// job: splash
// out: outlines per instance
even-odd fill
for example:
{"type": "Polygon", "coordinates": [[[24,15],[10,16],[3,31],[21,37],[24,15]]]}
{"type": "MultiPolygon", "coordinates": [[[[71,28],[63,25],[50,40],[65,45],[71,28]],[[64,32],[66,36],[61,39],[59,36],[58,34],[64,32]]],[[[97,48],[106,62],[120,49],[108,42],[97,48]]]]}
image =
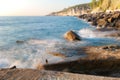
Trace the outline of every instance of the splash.
{"type": "Polygon", "coordinates": [[[12,46],[6,50],[7,49],[1,49],[0,52],[0,68],[4,67],[8,68],[15,65],[18,67],[16,68],[36,68],[36,65],[39,64],[46,64],[45,60],[47,59],[48,61],[48,63],[54,63],[64,61],[69,59],[66,58],[71,58],[77,56],[78,58],[78,55],[80,56],[80,54],[79,54],[78,54],[77,50],[79,51],[79,49],[77,49],[78,46],[80,47],[81,45],[85,45],[85,42],[84,41],[78,42],[73,43],[69,42],[54,40],[43,40],[31,39],[25,42],[26,43],[19,45],[20,44],[15,44],[17,45],[12,46]],[[65,55],[66,57],[55,56],[51,54],[48,53],[51,52],[55,52],[65,55]]]}
{"type": "Polygon", "coordinates": [[[91,38],[96,37],[96,36],[92,30],[85,28],[86,29],[82,29],[79,31],[79,35],[82,37],[87,38],[91,38]]]}
{"type": "Polygon", "coordinates": [[[78,33],[81,37],[86,38],[104,38],[108,35],[116,32],[114,31],[103,31],[93,30],[88,28],[85,28],[81,29],[78,33]]]}

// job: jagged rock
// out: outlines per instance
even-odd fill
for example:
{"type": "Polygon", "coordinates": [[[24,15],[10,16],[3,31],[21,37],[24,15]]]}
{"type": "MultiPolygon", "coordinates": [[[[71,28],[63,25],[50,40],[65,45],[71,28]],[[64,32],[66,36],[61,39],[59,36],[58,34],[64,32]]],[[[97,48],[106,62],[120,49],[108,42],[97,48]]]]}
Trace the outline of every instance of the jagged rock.
{"type": "Polygon", "coordinates": [[[69,31],[64,34],[64,38],[68,40],[69,41],[80,41],[81,40],[80,36],[73,31],[71,31],[73,30],[69,31]]]}

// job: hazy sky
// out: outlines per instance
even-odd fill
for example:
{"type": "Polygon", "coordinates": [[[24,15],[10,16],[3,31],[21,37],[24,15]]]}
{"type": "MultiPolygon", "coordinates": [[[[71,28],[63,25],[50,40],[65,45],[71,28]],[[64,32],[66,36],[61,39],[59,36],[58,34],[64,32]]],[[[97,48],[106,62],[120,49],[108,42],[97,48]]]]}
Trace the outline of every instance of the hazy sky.
{"type": "Polygon", "coordinates": [[[73,5],[80,4],[92,1],[90,0],[0,0],[0,16],[34,16],[45,15],[52,12],[62,10],[64,8],[66,8],[73,5]]]}

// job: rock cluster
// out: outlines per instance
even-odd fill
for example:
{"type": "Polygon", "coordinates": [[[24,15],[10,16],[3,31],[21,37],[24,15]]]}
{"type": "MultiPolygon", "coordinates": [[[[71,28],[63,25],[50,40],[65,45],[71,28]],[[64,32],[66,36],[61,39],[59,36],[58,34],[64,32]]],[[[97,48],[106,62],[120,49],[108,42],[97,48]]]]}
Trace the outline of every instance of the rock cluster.
{"type": "Polygon", "coordinates": [[[79,16],[79,18],[84,19],[89,22],[91,22],[91,23],[94,27],[95,25],[97,29],[105,29],[112,30],[110,29],[114,30],[112,29],[119,30],[120,28],[120,12],[118,11],[114,12],[105,13],[103,12],[91,14],[84,14],[79,16]]]}

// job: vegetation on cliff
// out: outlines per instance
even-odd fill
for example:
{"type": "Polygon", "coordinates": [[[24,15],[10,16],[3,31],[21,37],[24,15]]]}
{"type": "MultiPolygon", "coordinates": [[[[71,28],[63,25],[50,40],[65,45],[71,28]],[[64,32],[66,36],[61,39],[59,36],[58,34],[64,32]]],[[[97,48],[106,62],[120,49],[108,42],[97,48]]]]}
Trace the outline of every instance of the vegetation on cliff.
{"type": "Polygon", "coordinates": [[[84,3],[86,4],[81,4],[69,7],[64,9],[60,11],[51,13],[50,15],[54,15],[59,16],[57,15],[64,16],[75,16],[76,15],[77,16],[81,14],[83,14],[89,12],[90,8],[90,7],[89,3],[84,3]]]}
{"type": "Polygon", "coordinates": [[[88,13],[93,12],[93,13],[96,12],[94,13],[98,12],[102,12],[118,10],[120,9],[120,0],[93,0],[89,3],[81,4],[77,5],[67,8],[64,9],[60,11],[51,13],[50,15],[63,16],[79,16],[79,15],[88,13]]]}
{"type": "Polygon", "coordinates": [[[91,1],[90,5],[94,12],[95,10],[96,12],[99,11],[104,12],[108,10],[115,10],[120,9],[120,0],[92,0],[92,3],[91,1]]]}

